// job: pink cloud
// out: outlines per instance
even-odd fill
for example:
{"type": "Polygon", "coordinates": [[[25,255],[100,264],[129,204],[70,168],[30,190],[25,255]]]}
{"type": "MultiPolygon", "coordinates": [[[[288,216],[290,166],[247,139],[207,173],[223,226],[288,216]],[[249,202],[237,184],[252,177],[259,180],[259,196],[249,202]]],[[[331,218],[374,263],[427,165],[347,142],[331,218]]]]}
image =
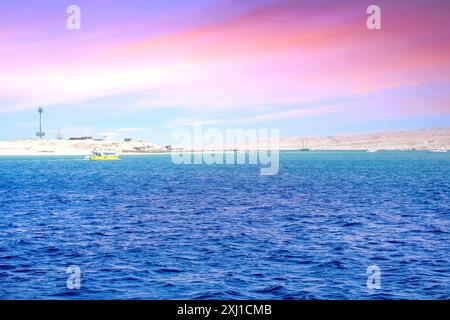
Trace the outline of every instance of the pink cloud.
{"type": "MultiPolygon", "coordinates": [[[[225,109],[280,104],[293,104],[346,95],[361,95],[376,91],[431,82],[450,78],[450,47],[447,32],[449,24],[446,12],[423,3],[381,1],[383,12],[383,31],[368,31],[365,27],[365,5],[350,3],[321,2],[315,5],[305,2],[285,1],[273,5],[236,10],[223,18],[203,24],[195,24],[170,32],[159,32],[146,37],[133,35],[133,26],[146,25],[139,21],[122,26],[112,26],[110,30],[87,31],[74,38],[68,33],[56,39],[45,38],[34,42],[14,42],[2,44],[3,49],[0,53],[0,96],[24,98],[31,102],[55,103],[93,98],[98,96],[138,91],[158,92],[158,98],[150,98],[139,103],[138,107],[167,106],[193,106],[225,109]],[[112,29],[122,33],[118,39],[111,37],[112,29]]],[[[303,114],[299,113],[274,113],[266,119],[303,114]]],[[[163,20],[153,27],[164,31],[163,20]]]]}

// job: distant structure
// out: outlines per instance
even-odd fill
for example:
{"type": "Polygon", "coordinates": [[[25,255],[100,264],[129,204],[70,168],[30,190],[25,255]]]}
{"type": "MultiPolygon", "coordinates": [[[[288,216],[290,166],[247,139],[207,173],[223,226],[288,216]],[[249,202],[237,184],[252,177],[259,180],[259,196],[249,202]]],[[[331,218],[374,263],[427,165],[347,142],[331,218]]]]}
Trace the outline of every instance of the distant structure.
{"type": "Polygon", "coordinates": [[[42,140],[45,135],[45,134],[46,133],[42,132],[42,118],[43,108],[40,107],[38,110],[39,116],[39,132],[36,132],[36,136],[40,138],[40,140],[41,138],[42,140]]]}
{"type": "Polygon", "coordinates": [[[91,136],[84,136],[80,137],[70,137],[69,140],[93,140],[93,137],[91,136]]]}
{"type": "Polygon", "coordinates": [[[57,140],[63,140],[64,138],[63,134],[62,134],[60,129],[59,128],[57,135],[56,136],[57,140]]]}
{"type": "Polygon", "coordinates": [[[307,151],[311,151],[309,150],[311,149],[307,148],[306,144],[307,145],[305,142],[305,139],[302,138],[302,143],[301,147],[299,151],[305,152],[307,151]]]}

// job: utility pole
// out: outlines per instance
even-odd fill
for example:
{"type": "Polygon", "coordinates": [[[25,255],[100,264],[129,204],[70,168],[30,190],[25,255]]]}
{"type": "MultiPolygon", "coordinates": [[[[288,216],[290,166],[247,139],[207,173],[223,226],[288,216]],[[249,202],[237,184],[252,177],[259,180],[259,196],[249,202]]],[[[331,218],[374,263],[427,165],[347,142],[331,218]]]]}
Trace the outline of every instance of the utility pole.
{"type": "Polygon", "coordinates": [[[57,138],[57,140],[63,140],[64,139],[63,134],[62,134],[60,129],[58,129],[58,132],[56,136],[57,138]]]}
{"type": "Polygon", "coordinates": [[[40,106],[38,110],[39,116],[39,132],[35,133],[37,134],[35,135],[41,139],[46,135],[44,134],[46,133],[42,132],[42,116],[43,110],[40,106]]]}

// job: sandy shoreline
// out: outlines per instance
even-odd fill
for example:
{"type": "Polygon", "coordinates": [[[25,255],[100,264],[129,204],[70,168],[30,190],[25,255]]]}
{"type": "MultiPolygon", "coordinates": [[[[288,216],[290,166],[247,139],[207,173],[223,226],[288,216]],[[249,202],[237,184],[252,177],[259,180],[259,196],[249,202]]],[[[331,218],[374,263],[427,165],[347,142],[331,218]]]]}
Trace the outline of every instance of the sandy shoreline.
{"type": "Polygon", "coordinates": [[[304,139],[297,137],[288,137],[280,139],[280,146],[284,149],[300,149],[304,141],[306,147],[313,150],[405,150],[438,150],[442,149],[446,150],[450,150],[450,127],[433,128],[413,130],[381,132],[377,133],[359,134],[345,134],[332,136],[314,137],[308,137],[304,139]]]}
{"type": "MultiPolygon", "coordinates": [[[[280,137],[279,150],[296,150],[305,147],[311,150],[334,150],[338,151],[355,150],[450,150],[450,127],[403,131],[397,131],[377,133],[320,137],[280,137]]],[[[88,156],[94,148],[113,150],[121,155],[144,155],[170,153],[170,149],[154,143],[145,141],[109,141],[87,140],[51,140],[25,139],[27,140],[0,141],[0,156],[88,156]]],[[[236,149],[241,151],[247,149],[241,146],[226,146],[224,152],[236,149]]]]}
{"type": "Polygon", "coordinates": [[[84,140],[40,140],[28,139],[26,140],[4,141],[0,141],[0,156],[85,156],[90,155],[95,148],[113,150],[121,154],[148,154],[168,152],[166,148],[150,142],[136,141],[106,141],[84,140]]]}

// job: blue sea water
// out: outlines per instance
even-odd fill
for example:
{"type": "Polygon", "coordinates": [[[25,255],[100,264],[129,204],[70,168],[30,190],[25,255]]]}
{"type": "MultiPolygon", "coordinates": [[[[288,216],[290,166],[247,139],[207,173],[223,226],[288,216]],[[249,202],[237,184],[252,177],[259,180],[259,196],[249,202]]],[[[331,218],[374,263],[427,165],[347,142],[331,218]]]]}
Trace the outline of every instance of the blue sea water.
{"type": "Polygon", "coordinates": [[[174,165],[169,155],[127,156],[116,162],[84,161],[77,157],[0,157],[0,299],[450,299],[450,153],[400,152],[283,152],[280,157],[280,170],[276,176],[261,176],[258,165],[174,165]],[[66,268],[72,264],[81,269],[81,289],[68,290],[66,268]],[[381,272],[381,289],[367,289],[367,266],[377,265],[381,272]]]}

